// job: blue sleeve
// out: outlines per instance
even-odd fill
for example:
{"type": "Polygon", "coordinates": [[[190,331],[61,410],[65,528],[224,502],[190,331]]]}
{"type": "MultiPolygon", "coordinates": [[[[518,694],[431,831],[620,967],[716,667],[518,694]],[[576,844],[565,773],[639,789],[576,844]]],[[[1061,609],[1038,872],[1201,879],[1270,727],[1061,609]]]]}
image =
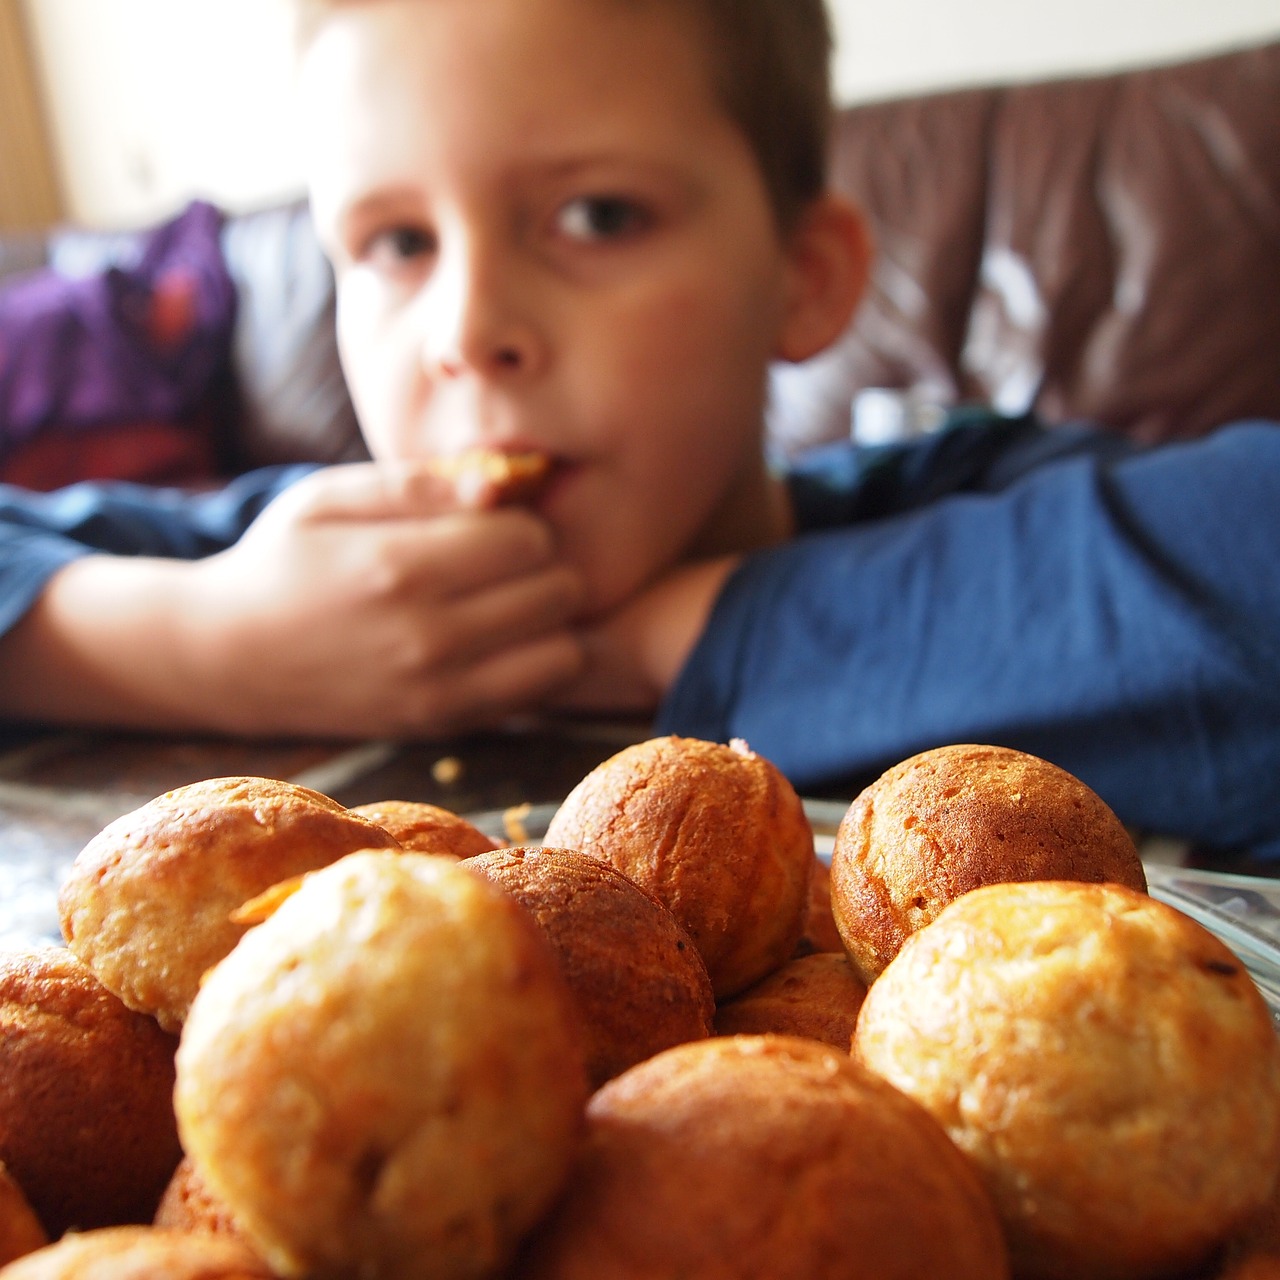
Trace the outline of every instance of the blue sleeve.
{"type": "Polygon", "coordinates": [[[929,746],[969,740],[1010,745],[1055,761],[1097,789],[1124,820],[1150,832],[1280,854],[1280,424],[1252,423],[1229,427],[1203,440],[1142,451],[1082,451],[1034,469],[993,492],[979,487],[919,505],[899,501],[896,513],[809,535],[748,559],[725,587],[698,646],[661,710],[657,729],[719,739],[741,737],[777,763],[802,789],[863,782],[894,762],[929,746]]]}
{"type": "Polygon", "coordinates": [[[53,573],[74,559],[94,552],[196,559],[232,545],[267,503],[313,466],[270,467],[246,474],[219,490],[201,494],[129,484],[86,483],[43,494],[0,484],[0,637],[15,625],[32,605],[53,573]]]}

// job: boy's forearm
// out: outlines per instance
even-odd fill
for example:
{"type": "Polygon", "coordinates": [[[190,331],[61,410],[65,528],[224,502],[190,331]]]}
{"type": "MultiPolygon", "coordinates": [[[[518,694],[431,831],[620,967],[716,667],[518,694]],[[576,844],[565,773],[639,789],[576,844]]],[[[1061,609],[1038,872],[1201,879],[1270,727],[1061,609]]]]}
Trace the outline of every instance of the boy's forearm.
{"type": "Polygon", "coordinates": [[[182,673],[190,626],[182,621],[181,578],[190,567],[186,562],[146,558],[91,556],[73,561],[56,573],[27,615],[0,642],[0,717],[58,723],[109,724],[140,728],[178,728],[206,722],[198,682],[182,673]]]}

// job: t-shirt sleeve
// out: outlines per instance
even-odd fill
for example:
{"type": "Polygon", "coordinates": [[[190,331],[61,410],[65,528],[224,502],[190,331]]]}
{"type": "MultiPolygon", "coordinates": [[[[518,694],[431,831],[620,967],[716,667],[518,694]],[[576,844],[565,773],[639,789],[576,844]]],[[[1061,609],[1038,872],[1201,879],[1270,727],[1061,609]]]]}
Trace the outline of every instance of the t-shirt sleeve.
{"type": "Polygon", "coordinates": [[[96,552],[196,560],[232,545],[269,501],[314,467],[290,466],[261,469],[241,476],[223,488],[200,494],[128,484],[78,484],[49,494],[0,485],[0,637],[27,613],[54,572],[75,559],[96,552]]]}
{"type": "Polygon", "coordinates": [[[1033,752],[1070,770],[1098,791],[1124,820],[1144,829],[1219,845],[1247,845],[1280,855],[1280,555],[1280,425],[1253,422],[1227,428],[1206,439],[1122,455],[1083,452],[1035,469],[996,491],[960,492],[899,513],[813,534],[747,559],[722,592],[705,633],[660,711],[657,730],[720,739],[739,736],[780,765],[801,788],[861,782],[918,750],[950,742],[998,743],[1033,752]]]}

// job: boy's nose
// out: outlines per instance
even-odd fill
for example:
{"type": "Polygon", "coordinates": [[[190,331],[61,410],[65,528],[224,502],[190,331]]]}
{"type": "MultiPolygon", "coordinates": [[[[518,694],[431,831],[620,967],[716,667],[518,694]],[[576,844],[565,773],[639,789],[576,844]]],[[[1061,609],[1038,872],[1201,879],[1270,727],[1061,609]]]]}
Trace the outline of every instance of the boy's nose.
{"type": "Polygon", "coordinates": [[[545,343],[533,317],[530,299],[522,296],[514,278],[500,265],[467,260],[442,269],[427,302],[427,320],[422,355],[429,372],[438,377],[455,378],[469,372],[488,377],[509,377],[533,373],[543,364],[545,343]]]}

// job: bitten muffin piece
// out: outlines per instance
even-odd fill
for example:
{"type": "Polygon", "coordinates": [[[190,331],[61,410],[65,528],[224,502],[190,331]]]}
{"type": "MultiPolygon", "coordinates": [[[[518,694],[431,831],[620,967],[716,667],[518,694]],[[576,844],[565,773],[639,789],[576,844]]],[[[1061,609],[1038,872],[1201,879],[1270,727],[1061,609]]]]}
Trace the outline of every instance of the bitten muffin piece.
{"type": "Polygon", "coordinates": [[[925,1111],[840,1052],[808,1039],[740,1036],[679,1045],[629,1070],[596,1092],[588,1107],[588,1143],[560,1205],[530,1244],[521,1280],[670,1280],[678,1275],[710,1280],[893,1280],[934,1277],[950,1280],[996,1280],[1009,1274],[1005,1247],[992,1206],[972,1169],[925,1111]]]}
{"type": "Polygon", "coordinates": [[[695,739],[664,737],[627,747],[595,768],[579,782],[552,817],[545,838],[547,845],[575,849],[612,864],[667,906],[691,936],[706,965],[717,999],[734,995],[783,963],[793,955],[804,927],[814,855],[812,830],[796,791],[775,766],[739,741],[727,746],[695,739]]]}
{"type": "Polygon", "coordinates": [[[273,1273],[240,1243],[226,1239],[161,1230],[139,1225],[99,1229],[67,1235],[55,1243],[30,1254],[0,1271],[3,1280],[277,1280],[273,1273]]]}
{"type": "Polygon", "coordinates": [[[1119,883],[1145,892],[1145,875],[1133,840],[1108,806],[1094,792],[1070,773],[1037,757],[1002,747],[960,744],[921,752],[887,771],[856,798],[839,826],[832,855],[831,896],[834,918],[852,964],[866,983],[871,983],[911,933],[933,920],[949,902],[979,885],[1006,881],[1059,880],[1119,883]]]}
{"type": "Polygon", "coordinates": [[[482,1276],[497,1272],[561,1188],[580,1140],[587,1089],[576,1010],[554,953],[530,917],[510,896],[452,861],[418,854],[364,851],[311,874],[209,974],[192,1007],[179,1047],[175,1100],[184,1148],[252,1246],[283,1276],[373,1274],[384,1280],[482,1276]]]}
{"type": "Polygon", "coordinates": [[[872,987],[860,1013],[854,1043],[854,1056],[929,1109],[976,1165],[998,1205],[1018,1276],[1117,1280],[1180,1274],[1203,1262],[1265,1204],[1280,1167],[1280,1058],[1268,1008],[1241,963],[1211,932],[1167,905],[1121,885],[1029,881],[981,887],[958,899],[908,941],[872,987]]]}
{"type": "Polygon", "coordinates": [[[393,836],[405,850],[463,859],[502,847],[502,842],[492,838],[462,816],[442,807],[425,802],[385,800],[351,807],[351,812],[376,824],[393,836]]]}
{"type": "Polygon", "coordinates": [[[556,951],[582,1016],[588,1076],[594,1087],[665,1048],[710,1035],[715,1006],[710,980],[694,945],[669,910],[609,864],[571,850],[542,847],[494,851],[469,860],[466,867],[507,891],[533,916],[556,951]]]}
{"type": "Polygon", "coordinates": [[[399,848],[393,836],[314,790],[277,780],[249,777],[208,779],[165,793],[105,827],[79,854],[59,894],[62,928],[69,947],[130,1007],[154,1016],[164,1029],[179,1032],[203,974],[231,949],[246,928],[230,918],[238,907],[278,882],[325,865],[358,848],[399,848]]]}
{"type": "Polygon", "coordinates": [[[20,1186],[0,1163],[0,1267],[49,1243],[48,1237],[20,1186]]]}
{"type": "Polygon", "coordinates": [[[867,990],[843,954],[817,953],[795,958],[733,999],[718,1006],[714,1025],[718,1035],[747,1034],[786,1034],[816,1039],[848,1053],[857,1018],[867,990]]]}
{"type": "Polygon", "coordinates": [[[87,967],[63,948],[50,946],[0,953],[0,1157],[52,1239],[69,1229],[150,1221],[159,1198],[181,1155],[171,1101],[176,1041],[148,1017],[131,1010],[103,986],[87,967]]]}

